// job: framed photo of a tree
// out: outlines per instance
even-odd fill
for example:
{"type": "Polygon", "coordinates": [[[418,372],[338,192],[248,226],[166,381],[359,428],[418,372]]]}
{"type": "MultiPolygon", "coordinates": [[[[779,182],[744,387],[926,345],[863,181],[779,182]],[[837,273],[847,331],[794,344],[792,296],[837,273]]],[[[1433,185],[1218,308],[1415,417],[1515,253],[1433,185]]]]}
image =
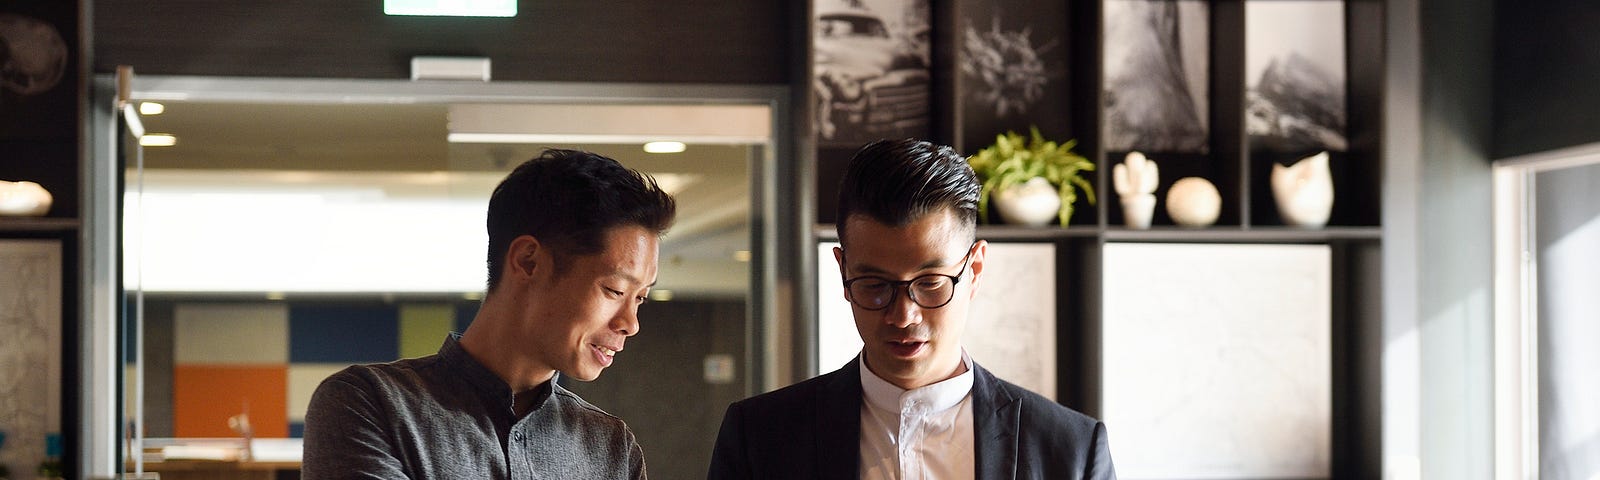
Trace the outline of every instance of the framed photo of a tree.
{"type": "Polygon", "coordinates": [[[1119,152],[1132,150],[1166,153],[1206,153],[1209,149],[1209,57],[1210,15],[1208,2],[1201,0],[1108,0],[1103,4],[1104,56],[1103,61],[1104,91],[1102,97],[1105,119],[1103,146],[1106,151],[1119,152]]]}

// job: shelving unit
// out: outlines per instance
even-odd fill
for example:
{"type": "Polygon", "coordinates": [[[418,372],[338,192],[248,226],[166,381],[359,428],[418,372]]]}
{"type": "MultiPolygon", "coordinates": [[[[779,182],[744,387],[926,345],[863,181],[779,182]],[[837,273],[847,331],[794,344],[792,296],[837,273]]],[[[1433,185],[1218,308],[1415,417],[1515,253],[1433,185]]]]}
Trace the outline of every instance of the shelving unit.
{"type": "MultiPolygon", "coordinates": [[[[1081,196],[1068,228],[980,225],[978,237],[994,242],[1053,243],[1057,252],[1058,402],[1098,417],[1101,412],[1102,265],[1106,243],[1324,244],[1330,247],[1332,282],[1332,478],[1371,478],[1381,471],[1382,254],[1383,234],[1381,208],[1383,61],[1383,4],[1376,0],[1344,0],[1346,87],[1346,151],[1332,153],[1331,169],[1336,199],[1326,228],[1289,227],[1279,218],[1269,184],[1272,163],[1286,158],[1253,147],[1246,132],[1245,55],[1245,9],[1252,1],[1204,1],[1210,7],[1209,148],[1206,153],[1143,152],[1158,162],[1161,172],[1153,229],[1137,230],[1124,227],[1119,199],[1110,182],[1112,167],[1123,160],[1126,151],[1107,151],[1103,144],[1102,2],[1073,2],[1067,20],[1075,35],[1067,41],[1076,67],[1070,74],[1072,126],[1079,153],[1097,162],[1092,178],[1099,202],[1089,206],[1081,196]],[[1165,194],[1174,181],[1187,175],[1208,178],[1218,189],[1224,203],[1216,225],[1203,228],[1177,227],[1165,213],[1165,194]]],[[[819,212],[814,241],[836,241],[831,196],[842,167],[825,158],[817,170],[819,212]]],[[[969,134],[957,124],[955,138],[933,139],[956,146],[963,154],[974,154],[982,145],[958,145],[969,134]]],[[[948,19],[935,25],[956,25],[948,19]]]]}
{"type": "Polygon", "coordinates": [[[0,232],[10,233],[59,232],[72,232],[77,230],[82,222],[75,218],[24,217],[0,217],[0,232]]]}

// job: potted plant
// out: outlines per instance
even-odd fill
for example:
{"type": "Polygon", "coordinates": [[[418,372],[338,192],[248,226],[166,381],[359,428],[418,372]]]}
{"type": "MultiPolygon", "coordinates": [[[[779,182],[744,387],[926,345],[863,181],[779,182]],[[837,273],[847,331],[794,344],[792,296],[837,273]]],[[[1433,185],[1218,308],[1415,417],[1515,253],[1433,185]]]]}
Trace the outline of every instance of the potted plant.
{"type": "Polygon", "coordinates": [[[1072,214],[1078,190],[1082,190],[1091,205],[1095,202],[1093,187],[1081,173],[1094,170],[1095,165],[1084,157],[1073,152],[1074,140],[1059,143],[1045,140],[1036,127],[1031,127],[1031,137],[1026,139],[1012,131],[997,136],[995,142],[967,159],[982,183],[978,208],[983,223],[988,223],[987,213],[990,197],[995,198],[997,208],[1007,222],[1037,225],[1047,224],[1052,217],[1058,219],[1061,227],[1066,227],[1072,214]]]}

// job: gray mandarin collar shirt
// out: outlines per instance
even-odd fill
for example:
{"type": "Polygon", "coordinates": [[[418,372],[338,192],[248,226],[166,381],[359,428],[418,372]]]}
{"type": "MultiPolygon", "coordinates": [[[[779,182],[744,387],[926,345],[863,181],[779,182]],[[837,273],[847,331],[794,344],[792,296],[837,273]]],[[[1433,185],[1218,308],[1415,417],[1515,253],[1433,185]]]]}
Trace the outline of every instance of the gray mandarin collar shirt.
{"type": "Polygon", "coordinates": [[[355,365],[324,379],[313,396],[307,412],[302,473],[304,479],[436,479],[457,478],[512,479],[581,478],[592,479],[645,479],[643,453],[625,422],[588,403],[552,380],[523,395],[535,395],[532,411],[518,418],[512,408],[518,400],[506,383],[460,348],[458,333],[450,335],[436,355],[381,364],[355,365]]]}

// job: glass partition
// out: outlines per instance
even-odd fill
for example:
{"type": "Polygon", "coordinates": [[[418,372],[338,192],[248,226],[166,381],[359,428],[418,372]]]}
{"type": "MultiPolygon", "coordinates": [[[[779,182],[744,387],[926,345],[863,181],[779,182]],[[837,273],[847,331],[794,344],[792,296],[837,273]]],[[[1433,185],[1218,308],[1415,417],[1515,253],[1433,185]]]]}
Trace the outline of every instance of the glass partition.
{"type": "Polygon", "coordinates": [[[724,407],[759,390],[759,325],[770,321],[769,278],[758,265],[772,241],[762,221],[773,194],[760,174],[773,171],[777,118],[771,94],[629,87],[608,98],[606,90],[516,84],[473,87],[405,82],[225,81],[141,77],[133,93],[145,128],[142,161],[128,157],[124,205],[128,365],[124,385],[129,429],[150,439],[127,444],[146,464],[129,463],[129,473],[194,468],[194,462],[222,460],[261,470],[297,469],[306,405],[321,379],[351,364],[389,361],[435,353],[448,333],[463,331],[476,313],[486,280],[484,214],[491,190],[512,168],[548,147],[592,150],[652,175],[679,200],[679,220],[662,240],[658,286],[641,311],[641,334],[629,341],[627,355],[595,382],[563,384],[629,424],[645,450],[651,473],[668,479],[703,476],[724,407]],[[650,141],[682,142],[681,152],[650,153],[643,146],[650,141]]]}

